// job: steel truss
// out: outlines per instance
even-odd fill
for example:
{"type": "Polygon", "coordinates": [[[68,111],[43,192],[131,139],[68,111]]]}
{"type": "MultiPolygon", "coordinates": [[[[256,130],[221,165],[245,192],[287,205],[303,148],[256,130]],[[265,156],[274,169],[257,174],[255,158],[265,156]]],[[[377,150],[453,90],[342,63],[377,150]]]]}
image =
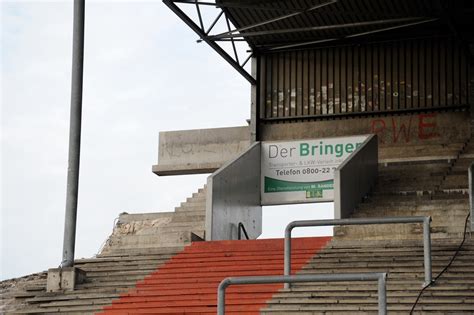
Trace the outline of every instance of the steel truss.
{"type": "Polygon", "coordinates": [[[166,5],[184,22],[195,32],[199,35],[200,38],[198,42],[204,41],[209,45],[253,85],[256,84],[256,79],[244,68],[253,55],[253,50],[248,51],[248,56],[240,62],[239,54],[236,47],[236,41],[244,41],[244,39],[224,38],[214,38],[211,32],[220,19],[224,18],[229,31],[231,31],[231,23],[228,14],[225,9],[214,2],[197,1],[189,0],[162,0],[166,5]],[[201,6],[213,6],[222,9],[214,20],[207,28],[204,24],[201,12],[201,6]],[[182,4],[195,5],[198,18],[198,21],[194,21],[176,5],[179,3],[182,4]],[[233,50],[233,55],[229,55],[220,45],[219,42],[230,42],[231,42],[233,50]]]}
{"type": "MultiPolygon", "coordinates": [[[[253,55],[261,51],[274,51],[330,42],[335,42],[358,37],[414,26],[439,20],[439,17],[405,17],[381,19],[349,23],[326,25],[318,25],[307,27],[267,30],[263,31],[255,29],[265,25],[295,17],[335,4],[339,0],[330,0],[309,7],[277,8],[269,4],[263,5],[257,1],[255,5],[246,1],[238,1],[221,3],[197,0],[162,0],[165,4],[199,36],[198,42],[205,42],[210,46],[252,84],[256,84],[256,79],[244,68],[253,55]],[[362,26],[377,26],[378,28],[362,32],[355,32],[342,37],[328,38],[322,38],[308,41],[292,42],[286,44],[264,45],[256,45],[248,43],[251,49],[243,59],[236,48],[236,42],[246,41],[247,38],[269,35],[286,34],[335,29],[352,29],[362,26]],[[227,8],[234,8],[277,11],[283,13],[277,17],[237,28],[231,28],[232,19],[228,13],[227,8]],[[211,6],[221,10],[210,25],[204,25],[201,10],[201,6],[211,6]],[[195,5],[197,15],[197,21],[195,21],[179,8],[177,4],[195,5]],[[228,30],[222,33],[212,34],[215,25],[222,19],[224,19],[228,30]],[[233,54],[229,54],[219,45],[224,42],[231,42],[233,54]]],[[[274,4],[285,0],[275,0],[270,4],[274,4]]]]}

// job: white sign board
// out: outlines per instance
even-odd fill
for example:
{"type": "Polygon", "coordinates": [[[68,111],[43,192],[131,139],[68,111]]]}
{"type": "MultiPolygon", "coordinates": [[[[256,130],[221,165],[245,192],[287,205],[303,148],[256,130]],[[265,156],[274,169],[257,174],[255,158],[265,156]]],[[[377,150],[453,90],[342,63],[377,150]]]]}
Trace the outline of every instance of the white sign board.
{"type": "Polygon", "coordinates": [[[262,142],[261,161],[261,185],[262,189],[261,196],[262,205],[320,202],[329,202],[334,200],[333,182],[335,169],[358,147],[368,138],[364,136],[360,136],[316,139],[286,142],[262,142]]]}

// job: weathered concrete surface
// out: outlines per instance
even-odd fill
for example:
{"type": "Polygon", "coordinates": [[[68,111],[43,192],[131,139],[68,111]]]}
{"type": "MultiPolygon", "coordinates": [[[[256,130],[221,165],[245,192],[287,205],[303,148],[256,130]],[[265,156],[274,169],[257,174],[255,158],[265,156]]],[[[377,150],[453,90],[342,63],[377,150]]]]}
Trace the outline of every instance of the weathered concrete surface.
{"type": "MultiPolygon", "coordinates": [[[[30,292],[34,292],[30,289],[33,287],[39,287],[44,288],[46,285],[47,271],[43,271],[43,272],[27,275],[20,278],[17,278],[0,281],[0,314],[10,314],[19,309],[23,308],[27,304],[19,298],[17,298],[19,294],[24,293],[28,288],[30,292]]],[[[33,297],[35,293],[32,293],[33,297]]]]}
{"type": "Polygon", "coordinates": [[[106,242],[101,252],[103,254],[110,254],[118,251],[142,249],[154,249],[162,247],[182,246],[191,242],[204,239],[205,235],[205,227],[206,189],[204,187],[190,197],[172,212],[146,213],[133,213],[135,214],[122,213],[119,217],[112,234],[106,242]]]}
{"type": "MultiPolygon", "coordinates": [[[[361,117],[333,120],[302,122],[287,124],[261,124],[260,129],[261,141],[266,141],[304,139],[371,134],[377,134],[379,140],[380,156],[382,160],[389,159],[394,155],[405,156],[404,152],[399,151],[406,147],[428,144],[450,145],[464,142],[470,135],[470,119],[468,111],[467,112],[424,113],[361,118],[361,117]]],[[[160,176],[186,174],[211,173],[246,150],[250,145],[250,126],[178,131],[160,132],[159,151],[159,163],[153,166],[153,172],[160,176]]],[[[425,155],[435,156],[437,152],[431,152],[425,155]]]]}
{"type": "Polygon", "coordinates": [[[0,314],[96,314],[101,311],[104,306],[112,304],[112,300],[119,297],[135,287],[137,282],[141,281],[147,276],[168,261],[174,255],[184,248],[182,246],[140,250],[140,249],[115,252],[109,255],[101,254],[91,258],[75,260],[75,266],[87,273],[87,281],[77,285],[75,291],[46,292],[47,272],[26,276],[22,278],[0,281],[0,314]]]}
{"type": "Polygon", "coordinates": [[[327,137],[344,136],[374,133],[378,135],[379,147],[395,147],[425,144],[443,144],[463,142],[470,137],[470,129],[469,124],[470,118],[468,112],[447,112],[445,113],[432,113],[399,115],[393,116],[358,118],[293,123],[289,124],[265,124],[261,126],[261,141],[267,141],[297,139],[306,139],[327,137]]]}
{"type": "Polygon", "coordinates": [[[376,135],[371,135],[365,140],[363,144],[354,151],[336,170],[334,174],[334,216],[336,219],[349,218],[356,207],[369,193],[375,184],[377,179],[378,167],[378,143],[376,135]]]}
{"type": "Polygon", "coordinates": [[[159,137],[159,155],[158,164],[152,167],[154,173],[161,176],[170,175],[210,173],[218,169],[226,163],[245,151],[250,146],[250,130],[248,126],[237,127],[206,129],[160,132],[159,137]]]}
{"type": "Polygon", "coordinates": [[[84,283],[86,279],[86,275],[85,271],[75,267],[65,267],[63,268],[52,268],[48,270],[48,274],[47,278],[46,289],[47,292],[72,291],[75,289],[76,285],[84,283]]]}
{"type": "Polygon", "coordinates": [[[243,224],[248,234],[250,239],[255,239],[262,233],[262,210],[260,196],[260,161],[261,147],[260,143],[255,143],[243,154],[225,166],[220,169],[208,178],[207,188],[206,215],[206,240],[237,240],[239,221],[243,224]]]}
{"type": "MultiPolygon", "coordinates": [[[[355,218],[402,216],[431,216],[431,239],[462,238],[466,217],[469,212],[469,187],[467,178],[468,172],[467,166],[473,161],[474,157],[470,157],[471,148],[469,144],[458,150],[455,154],[455,159],[450,161],[436,159],[439,157],[452,155],[452,150],[451,146],[445,146],[445,154],[434,144],[428,144],[423,147],[419,145],[421,152],[435,152],[430,147],[435,146],[437,156],[431,156],[430,160],[410,162],[403,162],[379,164],[379,171],[377,183],[370,196],[357,206],[353,215],[355,218]]],[[[422,229],[420,224],[398,224],[394,225],[383,225],[334,227],[335,236],[342,238],[366,240],[371,239],[404,239],[421,238],[422,229]]]]}

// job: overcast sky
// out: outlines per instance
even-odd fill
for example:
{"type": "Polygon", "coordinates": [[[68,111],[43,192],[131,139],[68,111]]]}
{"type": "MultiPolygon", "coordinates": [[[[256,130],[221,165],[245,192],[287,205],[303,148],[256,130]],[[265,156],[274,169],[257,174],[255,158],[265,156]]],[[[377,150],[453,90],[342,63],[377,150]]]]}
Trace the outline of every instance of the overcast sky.
{"type": "MultiPolygon", "coordinates": [[[[151,166],[158,161],[158,131],[236,126],[245,125],[250,115],[250,85],[206,44],[196,44],[197,36],[159,0],[139,2],[86,0],[86,21],[82,140],[76,257],[89,257],[95,254],[112,230],[114,219],[122,212],[148,212],[171,211],[206,182],[207,175],[158,177],[151,172],[151,166]]],[[[65,202],[72,46],[72,1],[37,1],[1,0],[1,143],[0,279],[16,277],[58,266],[61,260],[65,202]]],[[[315,205],[295,208],[264,209],[265,236],[277,237],[288,218],[304,218],[315,205]]],[[[317,205],[319,217],[330,217],[332,213],[327,206],[317,205]]]]}

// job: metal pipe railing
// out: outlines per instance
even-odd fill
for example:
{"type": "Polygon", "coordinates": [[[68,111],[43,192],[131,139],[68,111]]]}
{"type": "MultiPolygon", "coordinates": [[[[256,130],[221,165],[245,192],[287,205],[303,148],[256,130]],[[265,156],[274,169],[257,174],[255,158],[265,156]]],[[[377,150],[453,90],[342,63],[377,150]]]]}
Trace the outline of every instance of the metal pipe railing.
{"type": "Polygon", "coordinates": [[[218,296],[217,301],[218,315],[225,315],[225,291],[228,286],[233,285],[260,284],[283,283],[287,284],[292,283],[315,282],[346,281],[378,281],[378,315],[385,315],[387,311],[386,294],[386,273],[349,273],[347,274],[326,274],[310,275],[276,276],[263,276],[241,277],[229,277],[222,280],[218,287],[218,296]]]}
{"type": "MultiPolygon", "coordinates": [[[[413,217],[395,217],[373,218],[332,219],[326,220],[314,220],[294,221],[289,223],[285,229],[284,252],[284,275],[287,276],[291,275],[291,233],[294,227],[312,227],[323,226],[346,225],[361,225],[384,224],[413,223],[423,223],[423,235],[424,257],[425,286],[426,285],[432,282],[431,257],[431,245],[430,228],[431,216],[415,216],[413,217]]],[[[285,284],[285,288],[289,288],[289,282],[285,284]]]]}
{"type": "Polygon", "coordinates": [[[246,237],[247,240],[249,240],[249,237],[244,225],[242,222],[239,222],[238,227],[238,240],[241,240],[242,238],[242,232],[243,232],[245,237],[246,237]]]}

